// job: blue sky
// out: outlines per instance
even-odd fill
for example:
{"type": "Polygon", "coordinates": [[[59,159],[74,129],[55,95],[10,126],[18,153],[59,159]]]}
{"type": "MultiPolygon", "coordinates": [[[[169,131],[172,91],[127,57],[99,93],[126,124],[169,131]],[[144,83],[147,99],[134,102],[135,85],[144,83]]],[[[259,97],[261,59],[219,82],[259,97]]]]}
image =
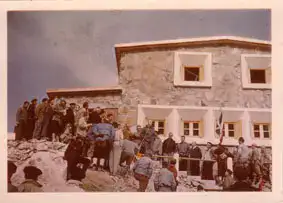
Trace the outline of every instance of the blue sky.
{"type": "Polygon", "coordinates": [[[229,35],[254,38],[265,40],[271,40],[271,10],[183,10],[163,11],[96,11],[22,12],[9,12],[8,17],[8,131],[12,131],[15,123],[15,114],[18,107],[26,100],[36,97],[40,99],[45,96],[46,89],[53,88],[92,87],[114,85],[118,84],[117,69],[115,61],[114,44],[121,43],[161,40],[182,38],[229,35]]]}

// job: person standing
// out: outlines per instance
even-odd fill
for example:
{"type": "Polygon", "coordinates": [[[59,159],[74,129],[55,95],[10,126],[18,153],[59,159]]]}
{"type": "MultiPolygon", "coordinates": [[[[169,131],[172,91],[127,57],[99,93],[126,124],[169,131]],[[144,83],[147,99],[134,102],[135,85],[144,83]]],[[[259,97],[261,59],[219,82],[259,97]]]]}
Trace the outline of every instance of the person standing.
{"type": "Polygon", "coordinates": [[[96,170],[98,170],[100,166],[100,160],[104,158],[104,169],[107,169],[109,166],[109,159],[110,151],[112,147],[112,142],[115,136],[115,130],[113,126],[110,124],[106,122],[108,121],[104,118],[101,123],[93,125],[92,130],[90,131],[88,136],[89,136],[91,140],[95,140],[94,157],[97,157],[96,170]]]}
{"type": "Polygon", "coordinates": [[[89,109],[88,111],[89,106],[88,102],[84,102],[83,104],[83,108],[80,108],[77,112],[75,118],[75,124],[77,127],[78,122],[81,117],[83,117],[84,113],[90,114],[89,113],[89,109]]]}
{"type": "Polygon", "coordinates": [[[235,159],[235,166],[242,166],[248,169],[249,171],[249,150],[247,146],[245,145],[245,141],[243,137],[240,137],[238,141],[239,143],[238,147],[237,148],[235,159]]]}
{"type": "Polygon", "coordinates": [[[36,167],[34,166],[28,166],[26,167],[25,167],[23,171],[24,171],[25,177],[25,181],[20,184],[18,188],[19,192],[43,192],[42,187],[42,185],[38,182],[38,178],[41,174],[42,176],[42,171],[36,167]]]}
{"type": "Polygon", "coordinates": [[[260,177],[262,175],[261,170],[261,165],[260,154],[257,148],[256,149],[256,144],[252,144],[252,149],[249,156],[250,156],[250,160],[251,176],[249,177],[252,177],[252,174],[255,173],[257,177],[260,177]]]}
{"type": "Polygon", "coordinates": [[[270,171],[271,159],[270,154],[269,156],[266,149],[263,145],[261,148],[260,158],[261,156],[261,165],[262,169],[263,177],[265,180],[270,182],[271,180],[270,175],[270,171]]]}
{"type": "Polygon", "coordinates": [[[51,135],[56,129],[53,125],[52,120],[54,113],[53,109],[54,101],[53,99],[49,99],[47,104],[45,110],[43,117],[43,123],[41,135],[40,137],[43,138],[48,138],[46,139],[51,140],[51,135]]]}
{"type": "Polygon", "coordinates": [[[18,190],[16,186],[15,186],[11,183],[11,179],[13,175],[17,170],[17,166],[11,161],[8,161],[8,179],[7,177],[8,183],[8,192],[18,192],[18,190]]]}
{"type": "Polygon", "coordinates": [[[153,155],[157,155],[157,156],[162,154],[162,141],[158,135],[158,133],[159,132],[155,131],[154,138],[152,144],[151,149],[153,153],[153,155]]]}
{"type": "Polygon", "coordinates": [[[168,168],[168,162],[164,162],[163,160],[162,167],[162,168],[159,172],[155,177],[154,182],[154,187],[157,192],[172,192],[176,191],[176,182],[173,174],[168,168]]]}
{"type": "Polygon", "coordinates": [[[120,161],[122,149],[123,143],[123,133],[121,127],[121,125],[115,122],[114,121],[113,126],[115,130],[115,138],[114,136],[112,151],[111,149],[109,160],[110,172],[112,175],[116,175],[118,168],[119,163],[120,161]]]}
{"type": "Polygon", "coordinates": [[[101,123],[101,118],[100,116],[102,112],[101,108],[98,106],[97,108],[90,113],[89,118],[89,123],[96,124],[101,123]]]}
{"type": "MultiPolygon", "coordinates": [[[[169,137],[163,142],[162,149],[163,156],[168,156],[173,157],[173,156],[176,151],[176,143],[173,139],[173,134],[171,131],[169,134],[169,137]]],[[[168,161],[171,158],[166,158],[168,159],[164,159],[168,161]]]]}
{"type": "Polygon", "coordinates": [[[33,133],[35,126],[36,118],[35,111],[37,104],[37,100],[36,98],[32,100],[31,99],[31,104],[29,106],[27,112],[28,110],[28,115],[27,132],[27,137],[26,135],[27,140],[28,140],[32,139],[33,135],[33,133]]]}
{"type": "Polygon", "coordinates": [[[70,124],[72,128],[73,135],[75,135],[75,112],[76,104],[74,103],[70,103],[70,107],[68,109],[67,107],[66,114],[64,117],[64,129],[66,128],[67,124],[70,124]]]}
{"type": "Polygon", "coordinates": [[[213,154],[212,143],[210,142],[208,142],[204,153],[202,166],[202,170],[201,179],[204,180],[214,180],[213,173],[213,164],[214,164],[213,160],[214,158],[213,154]]]}
{"type": "Polygon", "coordinates": [[[29,102],[27,101],[25,101],[23,105],[17,110],[16,119],[16,131],[15,140],[21,140],[26,139],[26,138],[28,131],[27,125],[28,119],[28,111],[29,102]]]}
{"type": "MultiPolygon", "coordinates": [[[[195,176],[199,176],[200,174],[200,161],[198,160],[190,160],[190,175],[195,176]]],[[[198,147],[196,142],[192,142],[192,146],[190,150],[190,158],[199,159],[203,158],[202,157],[202,153],[200,148],[198,147]]]]}
{"type": "Polygon", "coordinates": [[[187,167],[188,163],[187,165],[188,160],[182,159],[183,158],[188,158],[189,152],[189,145],[185,140],[185,136],[181,136],[181,142],[177,144],[177,151],[179,155],[180,159],[179,164],[179,171],[187,171],[187,167]]]}
{"type": "Polygon", "coordinates": [[[36,139],[40,139],[43,126],[44,113],[45,113],[47,107],[48,101],[47,97],[46,99],[45,97],[40,104],[36,107],[35,111],[36,121],[34,130],[33,134],[33,138],[36,139]]]}
{"type": "Polygon", "coordinates": [[[152,155],[153,154],[149,151],[148,151],[144,154],[145,155],[135,162],[133,169],[134,174],[134,178],[138,181],[139,181],[139,185],[138,192],[145,192],[146,189],[148,185],[149,180],[151,177],[153,173],[153,163],[151,159],[152,155]]]}
{"type": "Polygon", "coordinates": [[[78,122],[76,136],[78,136],[82,138],[84,143],[83,148],[83,156],[86,157],[87,157],[89,149],[91,145],[91,141],[88,137],[87,134],[89,130],[89,128],[93,125],[88,123],[87,124],[88,119],[88,115],[86,111],[83,115],[84,116],[80,118],[78,122]]]}
{"type": "Polygon", "coordinates": [[[214,150],[214,154],[216,158],[218,171],[217,175],[220,179],[222,181],[225,176],[225,174],[228,168],[227,163],[227,161],[228,157],[233,158],[233,156],[229,151],[228,149],[221,145],[220,145],[214,150]]]}
{"type": "Polygon", "coordinates": [[[122,151],[119,165],[121,166],[126,160],[126,168],[128,172],[130,168],[130,165],[134,159],[135,158],[135,154],[138,152],[139,148],[137,144],[130,139],[132,138],[126,138],[128,139],[124,139],[122,143],[122,151]]]}

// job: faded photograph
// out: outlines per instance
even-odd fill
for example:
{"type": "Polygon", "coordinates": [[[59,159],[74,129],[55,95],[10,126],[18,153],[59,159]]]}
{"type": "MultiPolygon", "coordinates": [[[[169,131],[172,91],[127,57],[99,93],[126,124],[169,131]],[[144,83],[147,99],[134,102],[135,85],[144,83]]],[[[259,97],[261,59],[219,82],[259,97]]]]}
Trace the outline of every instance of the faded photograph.
{"type": "Polygon", "coordinates": [[[213,192],[270,192],[272,188],[271,71],[271,10],[140,10],[138,11],[12,11],[7,13],[8,25],[8,130],[7,142],[8,160],[7,188],[9,192],[19,193],[26,192],[213,192]]]}

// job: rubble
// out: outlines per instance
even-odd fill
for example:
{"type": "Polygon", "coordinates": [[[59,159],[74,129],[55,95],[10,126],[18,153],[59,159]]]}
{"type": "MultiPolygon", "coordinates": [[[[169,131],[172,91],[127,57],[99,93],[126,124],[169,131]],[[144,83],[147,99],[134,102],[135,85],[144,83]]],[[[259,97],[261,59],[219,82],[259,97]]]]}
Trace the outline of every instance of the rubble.
{"type": "MultiPolygon", "coordinates": [[[[102,171],[95,171],[91,168],[87,170],[86,177],[82,182],[70,180],[71,181],[66,182],[66,170],[67,164],[63,157],[67,145],[59,142],[40,141],[34,140],[26,142],[20,142],[9,140],[8,143],[8,159],[14,162],[18,166],[17,171],[12,178],[12,183],[17,187],[24,179],[23,170],[25,166],[32,165],[37,167],[42,170],[43,174],[39,181],[43,186],[44,192],[136,192],[139,186],[138,181],[136,181],[131,170],[127,171],[125,167],[118,167],[118,176],[111,176],[108,172],[102,171]]],[[[206,181],[200,180],[200,177],[191,176],[187,176],[187,172],[178,172],[178,183],[177,192],[197,192],[197,185],[202,185],[204,189],[221,190],[221,187],[216,186],[214,181],[206,181]]],[[[161,162],[157,161],[153,161],[153,168],[154,166],[153,174],[149,182],[146,192],[155,192],[153,181],[156,175],[161,168],[161,162]]],[[[265,184],[264,191],[271,191],[271,184],[265,184]]],[[[133,165],[129,168],[132,169],[133,165]]]]}

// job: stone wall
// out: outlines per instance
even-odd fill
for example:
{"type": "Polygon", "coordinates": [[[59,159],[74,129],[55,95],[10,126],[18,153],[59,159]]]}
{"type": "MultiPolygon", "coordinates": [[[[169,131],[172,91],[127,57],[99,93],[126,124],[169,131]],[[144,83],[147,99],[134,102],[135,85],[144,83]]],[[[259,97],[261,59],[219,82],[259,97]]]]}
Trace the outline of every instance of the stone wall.
{"type": "Polygon", "coordinates": [[[200,106],[200,99],[208,106],[220,106],[220,101],[225,101],[225,107],[271,108],[271,90],[243,90],[241,82],[241,54],[271,54],[267,52],[257,51],[246,49],[224,46],[222,47],[212,47],[185,49],[154,51],[144,52],[126,53],[121,59],[119,81],[124,90],[122,98],[124,104],[130,107],[134,107],[138,104],[181,105],[185,105],[200,106]],[[174,79],[174,51],[207,52],[212,53],[212,70],[213,84],[212,88],[182,87],[175,87],[173,83],[174,79]]]}

